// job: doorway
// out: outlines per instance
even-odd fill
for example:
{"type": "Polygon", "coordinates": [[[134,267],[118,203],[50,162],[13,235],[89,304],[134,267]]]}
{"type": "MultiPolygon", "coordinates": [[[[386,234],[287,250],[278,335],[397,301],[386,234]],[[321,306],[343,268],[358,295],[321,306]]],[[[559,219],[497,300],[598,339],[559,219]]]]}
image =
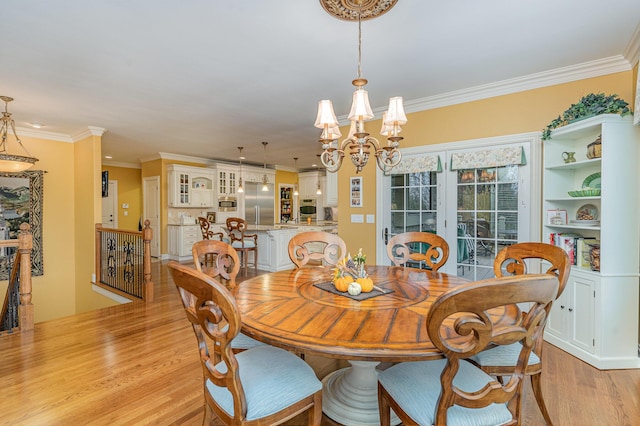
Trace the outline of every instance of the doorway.
{"type": "Polygon", "coordinates": [[[144,221],[148,219],[150,223],[150,226],[153,231],[153,237],[150,243],[150,255],[157,258],[160,257],[161,238],[160,203],[160,176],[149,177],[143,178],[143,213],[142,224],[144,227],[144,221]]]}
{"type": "Polygon", "coordinates": [[[102,227],[107,228],[118,228],[118,207],[118,188],[117,181],[109,180],[108,183],[108,197],[102,197],[102,227]]]}

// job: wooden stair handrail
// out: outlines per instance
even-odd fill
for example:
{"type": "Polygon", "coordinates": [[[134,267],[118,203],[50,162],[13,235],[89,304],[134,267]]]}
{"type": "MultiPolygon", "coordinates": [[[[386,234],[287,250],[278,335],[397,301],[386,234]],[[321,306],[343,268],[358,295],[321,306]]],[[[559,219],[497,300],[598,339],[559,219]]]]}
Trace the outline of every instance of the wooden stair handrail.
{"type": "Polygon", "coordinates": [[[19,289],[20,301],[18,308],[18,319],[19,329],[21,332],[34,330],[34,308],[31,302],[32,298],[32,283],[31,260],[31,254],[33,246],[33,237],[28,223],[21,223],[18,235],[18,239],[0,241],[0,247],[4,248],[9,247],[17,247],[14,263],[8,283],[7,292],[4,302],[0,318],[3,318],[6,312],[9,300],[8,299],[12,285],[16,280],[19,268],[20,278],[20,285],[19,289]]]}
{"type": "MultiPolygon", "coordinates": [[[[148,219],[144,221],[144,227],[141,232],[121,229],[109,228],[103,228],[101,223],[96,223],[95,228],[96,232],[95,241],[96,246],[95,249],[96,285],[102,287],[101,280],[102,261],[101,250],[101,232],[105,231],[129,234],[141,235],[143,242],[143,279],[142,298],[145,302],[149,302],[153,301],[154,293],[151,271],[150,243],[153,237],[153,231],[150,226],[150,222],[148,219]]],[[[127,298],[131,298],[131,296],[112,287],[104,287],[107,290],[115,293],[127,298]]]]}
{"type": "Polygon", "coordinates": [[[19,316],[19,326],[21,332],[34,330],[34,307],[32,303],[32,287],[31,254],[33,246],[33,239],[29,224],[23,222],[20,226],[18,237],[19,242],[18,251],[20,258],[20,304],[18,308],[19,316]]]}

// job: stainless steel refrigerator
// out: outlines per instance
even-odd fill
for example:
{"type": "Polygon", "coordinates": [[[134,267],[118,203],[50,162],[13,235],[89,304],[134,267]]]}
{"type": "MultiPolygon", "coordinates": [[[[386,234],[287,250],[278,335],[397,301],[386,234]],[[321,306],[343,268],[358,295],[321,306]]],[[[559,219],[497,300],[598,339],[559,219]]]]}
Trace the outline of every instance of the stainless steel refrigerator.
{"type": "Polygon", "coordinates": [[[267,225],[273,225],[275,221],[275,213],[274,209],[275,197],[275,190],[273,184],[267,184],[268,191],[262,191],[262,183],[249,182],[245,182],[245,218],[248,224],[267,225]]]}

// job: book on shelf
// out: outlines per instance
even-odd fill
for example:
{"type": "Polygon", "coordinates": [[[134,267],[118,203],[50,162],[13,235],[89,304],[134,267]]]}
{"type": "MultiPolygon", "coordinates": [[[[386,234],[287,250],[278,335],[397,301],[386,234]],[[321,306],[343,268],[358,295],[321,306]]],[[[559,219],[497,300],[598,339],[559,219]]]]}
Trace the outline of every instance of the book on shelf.
{"type": "Polygon", "coordinates": [[[584,237],[579,234],[571,233],[551,233],[549,237],[549,243],[563,249],[568,254],[571,264],[584,268],[590,268],[590,253],[591,245],[595,244],[599,244],[599,240],[593,237],[584,237]]]}
{"type": "Polygon", "coordinates": [[[578,240],[583,239],[582,235],[574,233],[550,233],[550,244],[555,245],[563,249],[569,257],[571,265],[577,265],[578,256],[577,254],[578,240]]]}
{"type": "Polygon", "coordinates": [[[585,237],[578,240],[577,259],[577,266],[584,268],[591,268],[590,255],[590,250],[592,245],[600,243],[600,241],[593,237],[585,237]]]}

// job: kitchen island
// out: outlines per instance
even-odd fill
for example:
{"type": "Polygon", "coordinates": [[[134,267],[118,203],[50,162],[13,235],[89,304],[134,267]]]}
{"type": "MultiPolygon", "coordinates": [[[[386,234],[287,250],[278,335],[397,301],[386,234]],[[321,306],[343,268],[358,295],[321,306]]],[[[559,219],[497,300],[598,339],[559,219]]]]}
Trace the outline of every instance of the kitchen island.
{"type": "Polygon", "coordinates": [[[258,235],[258,269],[271,272],[293,269],[295,266],[289,257],[288,250],[288,244],[291,238],[299,233],[309,231],[337,232],[337,223],[333,222],[319,221],[321,222],[303,223],[294,223],[267,225],[248,225],[248,233],[254,233],[258,235]]]}

